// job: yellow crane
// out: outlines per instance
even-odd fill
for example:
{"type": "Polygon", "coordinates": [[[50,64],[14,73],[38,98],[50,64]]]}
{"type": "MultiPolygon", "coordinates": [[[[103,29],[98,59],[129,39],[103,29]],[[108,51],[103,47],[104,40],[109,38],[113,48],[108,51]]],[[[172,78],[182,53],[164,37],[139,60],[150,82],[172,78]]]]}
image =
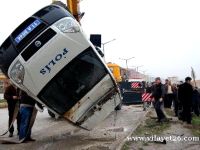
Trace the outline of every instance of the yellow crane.
{"type": "Polygon", "coordinates": [[[5,82],[7,78],[6,77],[6,76],[0,73],[0,93],[3,93],[4,89],[6,85],[6,82],[5,82]]]}
{"type": "Polygon", "coordinates": [[[6,76],[2,74],[0,74],[0,80],[5,80],[6,78],[6,76]]]}
{"type": "MultiPolygon", "coordinates": [[[[80,4],[79,6],[80,0],[66,0],[66,4],[68,5],[66,5],[71,14],[75,17],[78,22],[80,22],[81,19],[84,13],[81,13],[80,10],[80,4]]],[[[53,4],[54,3],[58,0],[52,0],[53,4]]]]}
{"type": "Polygon", "coordinates": [[[122,82],[122,78],[121,74],[122,72],[121,71],[121,67],[117,64],[109,62],[108,64],[107,62],[107,65],[113,74],[114,77],[117,83],[118,81],[118,83],[121,82],[122,82]]]}
{"type": "Polygon", "coordinates": [[[78,22],[80,22],[81,16],[80,7],[79,2],[80,4],[80,0],[67,0],[67,6],[72,15],[75,17],[78,22]]]}

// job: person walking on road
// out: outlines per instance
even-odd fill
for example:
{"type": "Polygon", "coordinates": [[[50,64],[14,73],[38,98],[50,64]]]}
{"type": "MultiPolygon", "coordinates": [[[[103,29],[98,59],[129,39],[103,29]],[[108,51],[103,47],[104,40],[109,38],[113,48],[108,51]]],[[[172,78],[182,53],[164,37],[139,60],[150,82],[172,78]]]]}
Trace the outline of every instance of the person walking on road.
{"type": "MultiPolygon", "coordinates": [[[[9,137],[13,137],[14,127],[12,124],[14,118],[13,118],[16,105],[17,105],[18,102],[19,104],[19,96],[17,92],[17,88],[16,88],[11,84],[9,80],[4,81],[6,82],[5,84],[6,86],[4,94],[4,99],[6,99],[7,100],[8,108],[9,121],[8,122],[9,133],[9,137]]],[[[17,120],[17,128],[19,134],[19,115],[18,113],[17,120]]]]}
{"type": "Polygon", "coordinates": [[[165,91],[164,86],[161,82],[160,76],[159,78],[158,76],[155,80],[155,84],[153,88],[152,89],[152,96],[155,110],[158,118],[157,122],[162,122],[166,120],[166,116],[163,111],[163,99],[165,95],[165,91]]]}
{"type": "Polygon", "coordinates": [[[192,102],[193,92],[193,88],[191,84],[191,82],[192,78],[190,77],[186,77],[185,79],[185,83],[179,86],[178,95],[178,97],[182,106],[182,120],[185,122],[187,122],[187,124],[191,124],[192,117],[191,113],[192,107],[192,102]]]}

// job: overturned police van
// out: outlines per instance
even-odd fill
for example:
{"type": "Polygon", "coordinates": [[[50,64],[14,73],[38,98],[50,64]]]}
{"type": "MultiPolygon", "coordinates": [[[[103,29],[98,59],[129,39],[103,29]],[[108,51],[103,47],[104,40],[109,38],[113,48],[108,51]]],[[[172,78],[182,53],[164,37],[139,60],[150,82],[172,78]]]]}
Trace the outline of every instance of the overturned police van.
{"type": "Polygon", "coordinates": [[[109,115],[121,101],[120,93],[113,77],[103,60],[90,41],[85,36],[79,24],[71,14],[65,9],[57,5],[52,5],[43,8],[26,20],[12,32],[10,36],[4,41],[0,48],[0,68],[5,75],[7,75],[16,86],[25,91],[38,102],[45,106],[56,115],[62,116],[73,123],[86,129],[90,130],[109,115]]]}

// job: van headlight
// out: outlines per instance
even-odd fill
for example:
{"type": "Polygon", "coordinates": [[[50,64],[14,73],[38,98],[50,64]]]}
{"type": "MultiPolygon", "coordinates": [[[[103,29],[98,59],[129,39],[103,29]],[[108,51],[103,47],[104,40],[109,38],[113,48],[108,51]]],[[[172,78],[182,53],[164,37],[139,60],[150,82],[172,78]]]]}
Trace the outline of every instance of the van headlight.
{"type": "Polygon", "coordinates": [[[22,84],[24,79],[24,75],[25,73],[24,66],[19,62],[21,61],[17,61],[12,68],[10,72],[10,78],[14,80],[17,84],[22,84]]]}
{"type": "Polygon", "coordinates": [[[59,21],[55,24],[56,26],[61,32],[66,33],[75,33],[80,31],[80,26],[78,22],[72,18],[71,17],[67,17],[65,18],[64,18],[59,21]]]}

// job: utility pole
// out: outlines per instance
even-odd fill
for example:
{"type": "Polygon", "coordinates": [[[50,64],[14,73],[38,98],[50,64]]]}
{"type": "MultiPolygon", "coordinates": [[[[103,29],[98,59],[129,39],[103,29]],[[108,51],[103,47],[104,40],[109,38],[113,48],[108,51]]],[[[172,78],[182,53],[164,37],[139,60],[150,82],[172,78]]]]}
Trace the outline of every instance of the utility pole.
{"type": "Polygon", "coordinates": [[[195,88],[196,86],[197,88],[196,79],[196,75],[194,70],[192,66],[191,68],[191,75],[194,81],[195,88]]]}
{"type": "Polygon", "coordinates": [[[136,57],[133,57],[129,58],[118,58],[125,61],[126,63],[126,74],[128,80],[128,61],[136,57]]]}
{"type": "Polygon", "coordinates": [[[147,75],[146,74],[147,70],[146,70],[142,71],[142,72],[144,76],[145,81],[146,81],[146,77],[147,75]]]}
{"type": "Polygon", "coordinates": [[[111,40],[103,43],[100,44],[102,44],[102,48],[104,55],[104,61],[105,59],[105,45],[112,42],[116,40],[115,38],[111,40]]]}
{"type": "Polygon", "coordinates": [[[132,67],[136,70],[134,71],[137,71],[138,73],[139,69],[140,68],[144,66],[145,65],[141,65],[139,66],[130,66],[132,67]]]}

